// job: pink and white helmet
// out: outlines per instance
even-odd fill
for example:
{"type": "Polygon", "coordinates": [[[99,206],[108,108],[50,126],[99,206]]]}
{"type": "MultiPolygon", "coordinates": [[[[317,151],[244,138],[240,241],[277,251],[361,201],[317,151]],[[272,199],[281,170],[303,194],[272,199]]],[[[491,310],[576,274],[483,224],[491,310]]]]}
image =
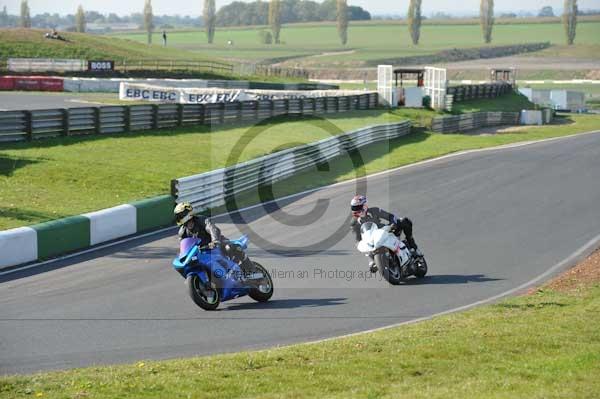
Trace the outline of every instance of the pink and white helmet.
{"type": "Polygon", "coordinates": [[[367,204],[367,200],[366,196],[362,195],[357,195],[352,199],[351,204],[351,209],[353,217],[358,218],[362,217],[365,215],[368,208],[367,204]]]}

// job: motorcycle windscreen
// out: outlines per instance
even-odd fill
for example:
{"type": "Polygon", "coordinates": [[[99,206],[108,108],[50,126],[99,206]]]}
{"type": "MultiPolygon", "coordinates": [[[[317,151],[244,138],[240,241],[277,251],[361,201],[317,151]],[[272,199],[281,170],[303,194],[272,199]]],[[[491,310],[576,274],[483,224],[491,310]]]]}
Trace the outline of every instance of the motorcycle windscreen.
{"type": "Polygon", "coordinates": [[[189,254],[191,250],[194,246],[198,245],[198,240],[195,238],[185,238],[187,239],[183,239],[180,243],[180,253],[179,258],[185,258],[189,254]]]}

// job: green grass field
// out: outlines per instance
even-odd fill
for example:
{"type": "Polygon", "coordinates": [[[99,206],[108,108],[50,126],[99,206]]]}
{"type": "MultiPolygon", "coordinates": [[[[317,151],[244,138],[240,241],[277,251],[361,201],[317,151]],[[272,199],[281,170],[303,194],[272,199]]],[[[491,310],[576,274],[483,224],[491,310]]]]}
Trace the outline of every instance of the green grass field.
{"type": "MultiPolygon", "coordinates": [[[[349,43],[345,48],[340,45],[335,25],[331,24],[308,24],[284,26],[282,33],[282,45],[259,45],[259,27],[245,28],[227,28],[217,29],[214,45],[207,45],[204,32],[172,32],[169,36],[169,43],[174,47],[198,52],[204,55],[239,60],[264,60],[284,58],[298,58],[297,62],[313,66],[362,66],[366,62],[405,56],[429,54],[442,50],[456,48],[479,47],[484,46],[479,25],[423,25],[421,43],[418,47],[411,44],[406,25],[385,23],[359,23],[350,25],[349,34],[349,43]],[[227,40],[234,40],[235,46],[227,46],[227,40]],[[346,52],[341,54],[323,55],[332,52],[346,52]],[[318,57],[304,58],[308,55],[319,55],[318,57]]],[[[508,45],[531,42],[548,41],[557,45],[564,44],[564,28],[560,23],[533,24],[496,25],[494,32],[494,40],[492,45],[508,45]]],[[[596,59],[600,58],[600,21],[581,22],[578,27],[577,46],[568,50],[596,59]]],[[[140,33],[118,34],[118,37],[144,42],[146,36],[140,33]]],[[[556,49],[546,51],[551,56],[556,49]]],[[[560,47],[560,52],[566,50],[560,47]]]]}
{"type": "Polygon", "coordinates": [[[108,39],[104,36],[73,33],[60,33],[70,41],[68,42],[45,39],[44,34],[48,31],[37,29],[0,29],[0,58],[70,58],[93,59],[106,59],[119,60],[124,58],[131,59],[164,59],[205,61],[211,59],[207,55],[196,52],[192,53],[173,48],[163,48],[158,45],[149,46],[138,41],[114,38],[108,39]]]}
{"type": "Polygon", "coordinates": [[[402,327],[315,344],[299,345],[278,349],[160,362],[141,359],[135,364],[44,373],[27,376],[0,377],[0,397],[5,398],[188,398],[337,398],[341,399],[354,398],[472,398],[476,399],[511,398],[597,398],[600,391],[600,344],[600,285],[596,282],[559,290],[546,287],[526,296],[511,298],[495,304],[402,327]]]}

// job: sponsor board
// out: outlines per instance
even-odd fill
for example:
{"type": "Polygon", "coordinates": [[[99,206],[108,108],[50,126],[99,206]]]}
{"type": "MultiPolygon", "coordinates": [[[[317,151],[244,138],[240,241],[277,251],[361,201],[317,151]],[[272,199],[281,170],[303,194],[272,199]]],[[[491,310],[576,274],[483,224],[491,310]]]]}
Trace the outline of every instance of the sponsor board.
{"type": "Polygon", "coordinates": [[[114,68],[115,64],[114,61],[103,61],[91,60],[89,61],[88,62],[88,71],[95,72],[101,72],[114,71],[115,67],[114,68]]]}
{"type": "Polygon", "coordinates": [[[13,78],[14,84],[13,89],[17,90],[28,91],[49,91],[62,92],[64,87],[64,83],[62,78],[45,77],[31,76],[18,76],[13,78]]]}
{"type": "Polygon", "coordinates": [[[347,96],[361,94],[368,94],[368,92],[359,91],[320,90],[308,91],[268,90],[228,89],[200,88],[173,88],[121,82],[120,87],[120,100],[141,101],[168,103],[195,104],[223,103],[249,101],[313,98],[339,96],[347,96]]]}

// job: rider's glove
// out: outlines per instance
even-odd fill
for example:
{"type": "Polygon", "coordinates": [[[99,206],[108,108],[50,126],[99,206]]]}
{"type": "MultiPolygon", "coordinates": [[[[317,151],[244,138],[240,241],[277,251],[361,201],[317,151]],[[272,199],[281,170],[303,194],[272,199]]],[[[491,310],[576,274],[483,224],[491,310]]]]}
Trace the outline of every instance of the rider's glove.
{"type": "Polygon", "coordinates": [[[218,241],[213,241],[207,246],[211,249],[214,249],[220,246],[220,242],[218,241]]]}

